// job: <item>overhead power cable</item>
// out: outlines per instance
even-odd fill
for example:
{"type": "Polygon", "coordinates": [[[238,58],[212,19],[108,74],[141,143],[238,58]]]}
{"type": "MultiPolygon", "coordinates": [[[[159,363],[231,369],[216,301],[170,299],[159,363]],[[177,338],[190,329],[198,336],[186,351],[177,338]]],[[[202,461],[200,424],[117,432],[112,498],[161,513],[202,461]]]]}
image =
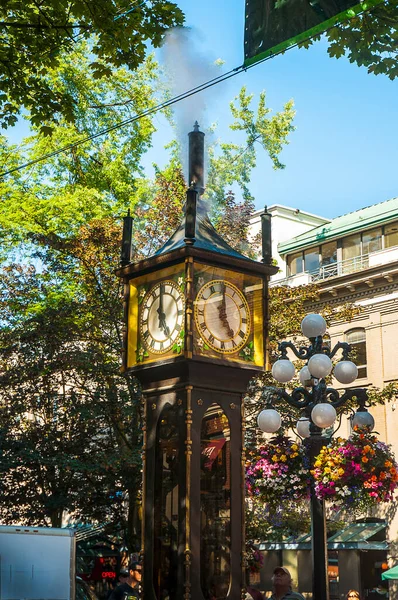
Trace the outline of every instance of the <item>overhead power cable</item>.
{"type": "MultiPolygon", "coordinates": [[[[19,166],[0,173],[0,177],[4,177],[13,173],[29,167],[56,156],[90,141],[103,136],[113,131],[166,108],[189,97],[216,85],[271,59],[280,54],[299,46],[304,41],[301,41],[285,49],[270,55],[250,65],[242,65],[226,73],[201,84],[193,88],[157,105],[120,122],[101,131],[81,139],[42,156],[19,166]]],[[[369,9],[361,12],[368,12],[369,9]]],[[[145,0],[140,5],[145,3],[145,0]]],[[[334,24],[330,29],[334,27],[334,24]]]]}
{"type": "Polygon", "coordinates": [[[126,16],[136,9],[140,7],[145,4],[147,0],[143,0],[139,5],[135,5],[126,11],[114,17],[114,21],[115,21],[126,16]]]}
{"type": "Polygon", "coordinates": [[[211,87],[234,76],[247,68],[242,66],[223,75],[213,79],[172,98],[133,116],[103,130],[62,147],[57,150],[46,154],[36,159],[4,172],[0,173],[0,177],[2,177],[34,165],[38,163],[79,146],[85,143],[98,138],[124,126],[132,123],[142,118],[150,115],[170,106],[195,94],[211,87]]]}

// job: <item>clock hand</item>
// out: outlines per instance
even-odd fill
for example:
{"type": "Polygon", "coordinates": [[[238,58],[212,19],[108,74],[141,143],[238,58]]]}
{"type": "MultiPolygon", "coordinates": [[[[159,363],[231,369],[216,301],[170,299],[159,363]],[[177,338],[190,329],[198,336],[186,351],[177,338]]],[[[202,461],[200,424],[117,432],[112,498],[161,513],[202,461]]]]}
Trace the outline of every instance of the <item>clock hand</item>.
{"type": "Polygon", "coordinates": [[[159,328],[163,330],[164,334],[168,337],[170,336],[170,330],[168,326],[167,325],[166,319],[166,315],[163,309],[164,284],[161,284],[160,287],[159,302],[159,306],[157,310],[159,322],[159,328]]]}
{"type": "Polygon", "coordinates": [[[164,286],[162,283],[160,286],[159,302],[159,306],[157,310],[159,322],[159,326],[162,330],[163,326],[162,323],[164,322],[165,318],[165,314],[163,311],[163,298],[164,286]]]}
{"type": "Polygon", "coordinates": [[[170,330],[168,326],[167,326],[165,314],[163,312],[161,316],[159,316],[160,326],[160,328],[163,329],[165,335],[168,337],[170,336],[170,330]]]}
{"type": "Polygon", "coordinates": [[[225,284],[222,284],[222,299],[221,303],[218,307],[218,308],[220,319],[224,321],[226,318],[226,308],[225,289],[225,284]]]}
{"type": "Polygon", "coordinates": [[[234,332],[230,325],[228,321],[226,310],[225,286],[225,284],[223,284],[222,293],[222,299],[221,303],[218,307],[219,315],[219,317],[223,325],[226,329],[229,337],[232,338],[234,337],[234,332]]]}

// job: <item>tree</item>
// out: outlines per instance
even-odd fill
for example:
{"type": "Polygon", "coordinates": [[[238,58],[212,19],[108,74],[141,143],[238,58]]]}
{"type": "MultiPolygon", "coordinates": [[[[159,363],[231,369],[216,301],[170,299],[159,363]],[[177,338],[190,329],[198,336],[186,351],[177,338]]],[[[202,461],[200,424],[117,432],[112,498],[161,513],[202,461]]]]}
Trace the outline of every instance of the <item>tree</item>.
{"type": "Polygon", "coordinates": [[[0,355],[1,409],[0,413],[2,493],[1,515],[3,522],[22,522],[33,525],[48,524],[60,527],[66,512],[72,520],[125,523],[129,548],[137,548],[136,500],[139,495],[141,475],[140,430],[140,396],[137,382],[122,376],[119,369],[117,332],[120,321],[120,309],[111,260],[119,253],[119,227],[108,220],[92,222],[90,229],[82,228],[73,241],[64,242],[58,237],[56,251],[54,240],[36,239],[42,250],[35,255],[47,269],[38,271],[33,267],[26,268],[13,264],[4,268],[0,280],[1,306],[0,355]],[[70,280],[64,275],[72,270],[70,280]]]}
{"type": "Polygon", "coordinates": [[[282,169],[286,166],[280,161],[280,155],[284,146],[289,144],[289,134],[294,131],[293,121],[295,113],[293,100],[287,101],[281,111],[270,117],[271,109],[266,106],[266,95],[264,91],[260,93],[257,108],[253,109],[253,94],[248,94],[244,85],[238,95],[230,105],[230,109],[234,120],[230,127],[232,131],[238,131],[243,133],[245,137],[245,142],[239,145],[229,142],[220,143],[220,149],[216,146],[209,148],[210,165],[208,171],[208,180],[206,186],[206,192],[211,204],[215,218],[217,219],[217,210],[225,208],[225,200],[229,188],[234,182],[238,184],[244,201],[253,202],[253,198],[249,191],[250,175],[257,162],[257,148],[261,148],[269,157],[275,170],[282,169]]]}
{"type": "MultiPolygon", "coordinates": [[[[83,521],[101,520],[124,523],[130,550],[137,546],[137,503],[140,497],[140,469],[141,429],[138,381],[120,374],[120,342],[123,324],[120,292],[113,272],[119,261],[122,216],[130,209],[134,217],[134,260],[152,253],[169,237],[181,219],[186,187],[174,143],[170,148],[170,163],[163,169],[157,168],[154,182],[144,177],[140,159],[150,144],[154,126],[150,117],[133,123],[103,139],[70,150],[8,176],[1,184],[0,229],[3,271],[0,283],[0,394],[1,466],[4,501],[2,511],[2,521],[57,525],[65,514],[83,521]]],[[[134,73],[118,68],[111,79],[93,79],[89,61],[72,54],[61,59],[57,68],[49,72],[54,89],[71,89],[76,98],[75,125],[63,120],[45,141],[36,126],[21,148],[10,146],[3,137],[0,146],[0,165],[21,164],[81,135],[95,132],[138,109],[141,103],[151,104],[157,91],[157,69],[151,57],[134,73]],[[115,98],[133,100],[118,105],[115,98]]],[[[245,198],[242,203],[218,194],[217,214],[220,227],[231,224],[230,243],[241,248],[241,236],[252,207],[245,198]],[[223,203],[228,207],[223,221],[223,203]]],[[[286,129],[292,126],[293,107],[271,119],[263,106],[261,115],[253,111],[256,127],[265,132],[268,123],[287,115],[286,129]]],[[[267,139],[275,150],[274,160],[286,142],[288,133],[270,125],[267,139]]],[[[234,153],[243,156],[246,146],[235,146],[234,153]]],[[[227,154],[222,147],[218,155],[226,164],[227,154]]],[[[249,176],[235,169],[240,180],[249,176]]],[[[246,115],[249,107],[244,93],[246,115]]],[[[247,129],[253,120],[246,118],[247,129]]]]}
{"type": "MultiPolygon", "coordinates": [[[[151,118],[147,117],[126,125],[120,130],[109,132],[105,139],[100,138],[57,155],[45,163],[40,162],[28,169],[22,170],[3,179],[0,188],[4,203],[1,208],[0,224],[3,243],[2,250],[7,253],[11,247],[26,240],[26,235],[32,233],[45,234],[56,233],[64,237],[79,230],[81,226],[93,219],[125,214],[128,207],[134,208],[146,191],[141,164],[142,156],[150,146],[155,128],[151,118]]],[[[99,80],[92,76],[87,46],[82,42],[78,50],[59,61],[58,67],[48,72],[53,88],[61,92],[66,87],[75,98],[75,124],[64,121],[55,128],[51,138],[44,138],[40,134],[41,127],[32,127],[32,136],[25,139],[19,147],[8,144],[5,137],[0,138],[0,163],[2,170],[34,160],[47,153],[74,142],[84,136],[95,134],[117,121],[126,119],[147,107],[154,106],[158,87],[157,65],[151,56],[133,73],[121,68],[114,72],[112,78],[99,80]],[[83,49],[88,55],[80,55],[83,49]]]]}
{"type": "MultiPolygon", "coordinates": [[[[358,66],[366,66],[369,73],[386,75],[392,80],[398,76],[397,48],[398,38],[398,0],[387,0],[370,10],[366,10],[362,13],[330,29],[325,33],[329,42],[328,52],[331,57],[339,58],[346,55],[350,62],[356,62],[358,66]]],[[[309,47],[319,36],[304,43],[303,46],[309,47]]]]}
{"type": "Polygon", "coordinates": [[[2,43],[0,53],[0,125],[5,128],[16,123],[18,114],[24,109],[29,113],[32,124],[39,126],[47,122],[53,125],[59,122],[61,117],[69,122],[76,122],[75,104],[77,96],[66,86],[61,90],[54,87],[48,72],[57,68],[67,55],[73,54],[80,45],[80,40],[86,40],[90,48],[90,69],[94,78],[99,79],[113,77],[115,70],[123,65],[134,72],[144,61],[147,41],[158,48],[167,29],[183,23],[183,14],[176,4],[170,1],[156,0],[150,3],[138,2],[132,7],[130,0],[73,0],[65,3],[59,0],[35,1],[4,0],[0,7],[0,26],[2,33],[2,43]]]}

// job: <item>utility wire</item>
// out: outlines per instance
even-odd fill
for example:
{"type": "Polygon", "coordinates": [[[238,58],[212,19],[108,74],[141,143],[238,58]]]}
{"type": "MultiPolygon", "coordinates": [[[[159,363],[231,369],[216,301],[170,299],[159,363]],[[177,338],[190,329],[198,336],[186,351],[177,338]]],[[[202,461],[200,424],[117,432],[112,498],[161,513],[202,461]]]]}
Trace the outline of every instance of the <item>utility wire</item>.
{"type": "MultiPolygon", "coordinates": [[[[301,41],[266,57],[250,65],[242,65],[226,73],[201,84],[191,89],[157,105],[120,122],[97,133],[67,145],[59,149],[41,156],[41,157],[9,170],[0,173],[0,177],[4,177],[13,173],[34,165],[48,159],[79,146],[85,143],[103,136],[113,131],[166,108],[189,97],[216,85],[269,60],[282,53],[297,47],[304,42],[301,41]]],[[[328,29],[332,29],[335,25],[333,25],[328,29]]]]}
{"type": "Polygon", "coordinates": [[[0,173],[0,178],[26,168],[79,146],[87,142],[107,134],[126,125],[134,122],[146,116],[150,115],[189,97],[199,92],[209,88],[236,75],[244,70],[251,67],[247,67],[241,66],[223,75],[213,79],[170,99],[133,116],[103,130],[97,133],[62,147],[62,148],[46,154],[34,160],[4,172],[0,173]]]}
{"type": "Polygon", "coordinates": [[[147,0],[143,0],[139,5],[135,5],[133,6],[128,10],[114,17],[114,21],[115,21],[129,14],[137,8],[141,7],[142,5],[146,4],[147,0]]]}
{"type": "MultiPolygon", "coordinates": [[[[90,136],[69,144],[59,149],[41,156],[41,157],[9,170],[0,173],[0,177],[4,177],[18,171],[34,165],[48,159],[79,146],[87,142],[98,138],[124,126],[132,123],[144,117],[148,116],[166,108],[189,97],[216,85],[252,68],[275,57],[278,53],[269,56],[249,66],[242,65],[226,73],[193,88],[153,107],[145,110],[133,116],[90,136]]],[[[291,49],[299,44],[296,44],[288,49],[291,49]]]]}

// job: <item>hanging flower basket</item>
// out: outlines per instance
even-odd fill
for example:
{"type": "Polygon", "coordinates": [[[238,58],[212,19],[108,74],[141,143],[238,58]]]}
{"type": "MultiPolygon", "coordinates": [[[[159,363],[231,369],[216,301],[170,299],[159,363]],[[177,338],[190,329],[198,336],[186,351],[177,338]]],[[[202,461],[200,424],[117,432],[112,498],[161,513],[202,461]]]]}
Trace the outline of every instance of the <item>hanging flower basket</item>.
{"type": "Polygon", "coordinates": [[[347,441],[339,437],[323,448],[315,460],[314,468],[311,472],[315,481],[315,491],[319,499],[330,501],[337,508],[345,507],[358,512],[362,512],[382,502],[389,502],[393,500],[393,494],[398,485],[398,466],[390,446],[379,441],[377,437],[364,430],[356,429],[347,441]]]}
{"type": "Polygon", "coordinates": [[[298,500],[308,496],[309,463],[306,457],[305,448],[299,444],[284,436],[279,436],[274,438],[268,443],[255,450],[248,453],[246,467],[246,488],[249,496],[260,497],[264,503],[275,506],[286,500],[298,500]]]}

